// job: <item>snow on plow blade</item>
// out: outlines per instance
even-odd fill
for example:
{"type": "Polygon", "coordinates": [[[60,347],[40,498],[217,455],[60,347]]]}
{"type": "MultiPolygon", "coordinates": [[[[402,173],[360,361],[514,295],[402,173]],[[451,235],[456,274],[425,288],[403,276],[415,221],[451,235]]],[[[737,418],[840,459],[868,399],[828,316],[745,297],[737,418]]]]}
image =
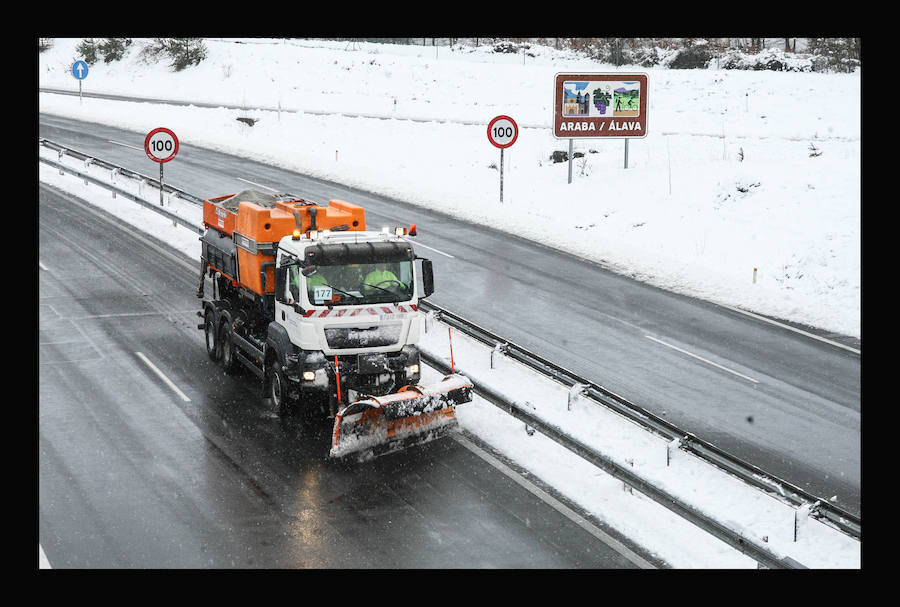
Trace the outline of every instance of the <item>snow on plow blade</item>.
{"type": "Polygon", "coordinates": [[[335,418],[330,456],[337,458],[353,453],[379,455],[415,444],[425,443],[445,435],[458,426],[455,414],[455,405],[471,401],[472,383],[464,376],[452,373],[439,382],[428,386],[406,386],[396,393],[380,397],[369,397],[352,403],[338,412],[335,418]]]}

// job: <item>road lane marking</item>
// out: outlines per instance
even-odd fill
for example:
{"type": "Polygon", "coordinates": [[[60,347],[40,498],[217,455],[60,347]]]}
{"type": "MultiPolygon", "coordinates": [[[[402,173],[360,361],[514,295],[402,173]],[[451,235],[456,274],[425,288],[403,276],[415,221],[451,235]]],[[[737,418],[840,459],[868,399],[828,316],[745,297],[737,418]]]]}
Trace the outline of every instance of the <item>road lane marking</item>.
{"type": "Polygon", "coordinates": [[[46,271],[50,271],[49,270],[40,260],[39,262],[39,266],[42,270],[46,271]]]}
{"type": "Polygon", "coordinates": [[[764,321],[768,323],[794,332],[828,344],[833,346],[847,350],[856,354],[861,354],[860,350],[820,336],[810,333],[789,325],[781,323],[769,318],[736,307],[720,304],[724,308],[764,321]]]}
{"type": "Polygon", "coordinates": [[[696,359],[745,379],[754,383],[759,383],[759,381],[755,379],[728,368],[673,345],[660,340],[649,335],[645,335],[645,337],[657,343],[692,357],[696,359]]]}
{"type": "Polygon", "coordinates": [[[416,241],[412,243],[416,246],[420,246],[450,258],[455,259],[455,256],[444,252],[434,248],[427,245],[422,244],[421,242],[416,241]]]}
{"type": "Polygon", "coordinates": [[[141,151],[146,151],[142,148],[131,145],[111,140],[108,140],[109,143],[136,150],[141,151]]]}
{"type": "Polygon", "coordinates": [[[190,399],[140,351],[134,353],[161,379],[174,391],[178,394],[183,401],[190,402],[190,399]]]}
{"type": "Polygon", "coordinates": [[[278,191],[274,188],[272,188],[243,178],[237,177],[235,178],[239,180],[249,184],[269,190],[274,192],[278,191]]]}
{"type": "Polygon", "coordinates": [[[50,569],[52,568],[41,545],[39,543],[39,569],[50,569]]]}
{"type": "Polygon", "coordinates": [[[626,546],[597,527],[543,490],[532,483],[460,434],[453,434],[452,438],[544,502],[564,516],[639,567],[645,569],[655,569],[656,567],[631,550],[626,546]]]}
{"type": "Polygon", "coordinates": [[[184,314],[196,314],[196,310],[170,310],[168,311],[156,311],[125,313],[115,313],[79,316],[67,317],[66,320],[85,320],[111,318],[120,318],[171,315],[184,314]]]}

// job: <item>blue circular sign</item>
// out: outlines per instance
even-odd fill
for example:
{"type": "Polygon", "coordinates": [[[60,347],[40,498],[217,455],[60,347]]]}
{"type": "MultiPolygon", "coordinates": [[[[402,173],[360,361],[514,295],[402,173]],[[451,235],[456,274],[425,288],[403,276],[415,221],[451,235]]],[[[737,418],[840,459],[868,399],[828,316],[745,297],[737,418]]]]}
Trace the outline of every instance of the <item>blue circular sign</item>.
{"type": "Polygon", "coordinates": [[[88,73],[88,66],[85,61],[81,60],[77,60],[72,67],[72,73],[75,78],[79,80],[82,80],[87,77],[88,73]]]}

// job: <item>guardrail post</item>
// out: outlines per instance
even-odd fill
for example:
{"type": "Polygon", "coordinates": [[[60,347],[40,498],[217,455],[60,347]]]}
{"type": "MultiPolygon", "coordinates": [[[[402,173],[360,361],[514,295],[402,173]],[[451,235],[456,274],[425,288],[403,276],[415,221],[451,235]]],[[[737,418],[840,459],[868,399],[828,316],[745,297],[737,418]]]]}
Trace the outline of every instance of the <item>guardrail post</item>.
{"type": "Polygon", "coordinates": [[[571,412],[573,403],[578,397],[584,395],[586,390],[587,390],[588,386],[584,384],[576,383],[570,389],[568,393],[567,400],[567,410],[571,412]]]}
{"type": "Polygon", "coordinates": [[[677,450],[682,445],[682,441],[687,439],[687,437],[681,438],[676,437],[671,442],[667,443],[666,452],[666,466],[669,467],[672,458],[671,457],[672,451],[673,449],[677,450]]]}
{"type": "Polygon", "coordinates": [[[496,354],[505,354],[508,347],[508,343],[501,344],[497,343],[493,349],[490,354],[490,368],[493,369],[495,368],[494,359],[496,354]]]}
{"type": "Polygon", "coordinates": [[[797,542],[801,535],[805,534],[806,528],[808,521],[809,515],[813,513],[821,503],[818,501],[813,504],[804,504],[795,510],[794,515],[794,542],[797,542]]]}
{"type": "MultiPolygon", "coordinates": [[[[531,426],[530,427],[527,422],[524,425],[526,433],[531,437],[535,432],[535,428],[531,426]]],[[[524,401],[524,405],[533,411],[536,411],[536,409],[532,403],[528,401],[524,401]]]]}

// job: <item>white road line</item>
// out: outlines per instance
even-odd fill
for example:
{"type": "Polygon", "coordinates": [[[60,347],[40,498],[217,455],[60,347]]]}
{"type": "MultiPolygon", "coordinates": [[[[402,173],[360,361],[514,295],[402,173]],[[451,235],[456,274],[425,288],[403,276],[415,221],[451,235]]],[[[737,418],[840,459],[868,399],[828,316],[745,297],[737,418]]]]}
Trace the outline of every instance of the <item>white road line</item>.
{"type": "Polygon", "coordinates": [[[45,554],[41,545],[39,543],[39,569],[50,569],[52,568],[45,554]]]}
{"type": "Polygon", "coordinates": [[[161,379],[174,391],[178,394],[183,401],[190,402],[190,399],[166,376],[143,354],[139,351],[134,353],[161,379]]]}
{"type": "Polygon", "coordinates": [[[39,261],[39,266],[42,270],[46,271],[50,271],[49,270],[43,263],[39,261]]]}
{"type": "Polygon", "coordinates": [[[532,483],[491,455],[480,448],[460,434],[451,435],[455,440],[550,506],[639,567],[645,569],[655,569],[655,566],[635,553],[626,546],[601,530],[584,518],[532,483]]]}
{"type": "Polygon", "coordinates": [[[146,151],[142,148],[123,143],[111,140],[108,140],[108,142],[117,145],[140,151],[146,151]]]}
{"type": "Polygon", "coordinates": [[[126,313],[116,313],[68,317],[67,320],[84,320],[110,318],[118,318],[139,317],[168,315],[173,314],[195,314],[196,310],[171,310],[167,311],[157,311],[126,313]]]}
{"type": "Polygon", "coordinates": [[[792,331],[828,344],[840,348],[844,349],[857,354],[861,354],[860,350],[820,336],[810,333],[789,325],[781,323],[766,317],[735,307],[722,304],[718,304],[728,309],[766,322],[773,325],[792,331]]]}
{"type": "Polygon", "coordinates": [[[249,180],[238,177],[236,179],[252,185],[276,192],[277,190],[274,188],[269,187],[249,180]]]}
{"type": "Polygon", "coordinates": [[[410,241],[416,246],[420,246],[450,258],[455,258],[455,256],[444,252],[429,246],[417,241],[410,241]]]}
{"type": "Polygon", "coordinates": [[[742,374],[719,364],[677,347],[662,341],[649,335],[645,335],[645,337],[655,342],[680,352],[735,375],[754,383],[759,383],[758,380],[742,374]]]}
{"type": "Polygon", "coordinates": [[[79,345],[85,342],[81,340],[70,340],[68,341],[41,342],[39,342],[38,346],[63,346],[73,344],[79,344],[79,345]]]}

